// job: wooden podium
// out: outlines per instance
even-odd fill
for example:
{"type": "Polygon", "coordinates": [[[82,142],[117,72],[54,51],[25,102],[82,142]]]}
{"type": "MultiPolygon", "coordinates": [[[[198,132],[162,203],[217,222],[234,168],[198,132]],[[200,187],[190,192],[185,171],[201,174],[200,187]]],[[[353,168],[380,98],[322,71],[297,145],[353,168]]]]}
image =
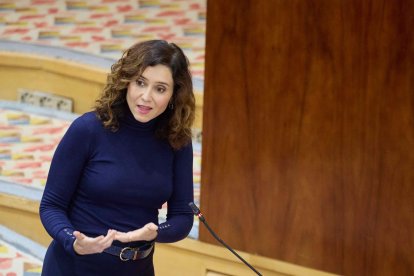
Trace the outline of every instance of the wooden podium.
{"type": "MultiPolygon", "coordinates": [[[[343,275],[408,275],[414,271],[414,184],[414,32],[414,2],[401,0],[389,1],[307,1],[228,0],[207,2],[207,25],[201,189],[201,209],[211,225],[224,241],[238,249],[251,253],[343,275]]],[[[201,241],[216,243],[205,228],[201,228],[201,241]]]]}

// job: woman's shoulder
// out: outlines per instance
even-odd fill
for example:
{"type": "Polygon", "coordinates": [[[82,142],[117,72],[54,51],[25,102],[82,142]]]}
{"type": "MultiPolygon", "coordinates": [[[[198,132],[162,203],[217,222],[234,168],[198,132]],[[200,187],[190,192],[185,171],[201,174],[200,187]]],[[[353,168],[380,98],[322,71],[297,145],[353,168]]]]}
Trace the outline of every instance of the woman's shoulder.
{"type": "Polygon", "coordinates": [[[72,127],[74,128],[89,129],[89,130],[94,128],[102,126],[101,122],[97,116],[96,112],[92,111],[91,111],[83,114],[76,118],[72,123],[72,127]]]}
{"type": "Polygon", "coordinates": [[[74,120],[74,122],[81,123],[94,123],[99,122],[99,117],[98,119],[97,115],[95,111],[89,111],[91,112],[87,112],[81,115],[74,120]]]}
{"type": "Polygon", "coordinates": [[[96,112],[95,111],[91,111],[83,114],[76,119],[78,119],[89,123],[100,122],[99,118],[98,117],[96,112]]]}

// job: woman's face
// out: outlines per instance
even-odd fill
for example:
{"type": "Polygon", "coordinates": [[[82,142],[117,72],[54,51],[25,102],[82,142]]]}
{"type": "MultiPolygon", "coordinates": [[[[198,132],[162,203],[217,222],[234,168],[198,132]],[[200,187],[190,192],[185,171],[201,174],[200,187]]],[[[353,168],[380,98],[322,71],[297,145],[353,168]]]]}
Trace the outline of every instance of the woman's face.
{"type": "Polygon", "coordinates": [[[170,68],[164,65],[157,65],[155,66],[148,66],[140,76],[129,83],[126,97],[128,105],[135,119],[140,122],[145,123],[157,117],[165,111],[173,94],[173,89],[174,85],[172,75],[170,68]]]}

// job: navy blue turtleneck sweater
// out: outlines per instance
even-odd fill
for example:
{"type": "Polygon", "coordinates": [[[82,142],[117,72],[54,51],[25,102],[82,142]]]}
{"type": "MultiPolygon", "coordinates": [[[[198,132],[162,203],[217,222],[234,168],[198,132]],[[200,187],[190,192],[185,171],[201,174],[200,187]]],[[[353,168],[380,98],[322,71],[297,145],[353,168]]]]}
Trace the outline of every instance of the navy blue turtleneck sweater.
{"type": "Polygon", "coordinates": [[[150,222],[158,224],[158,211],[166,201],[168,206],[167,221],[159,225],[157,242],[174,242],[186,237],[191,229],[193,222],[193,216],[188,204],[193,198],[192,160],[193,156],[191,143],[175,152],[166,141],[162,141],[154,136],[155,119],[147,123],[141,123],[135,120],[130,112],[120,121],[120,129],[115,132],[105,129],[94,112],[89,112],[76,119],[65,134],[54,154],[40,208],[40,214],[43,225],[56,242],[62,245],[67,253],[74,255],[73,243],[75,239],[72,234],[75,229],[92,237],[106,234],[109,228],[124,232],[135,230],[150,222]]]}

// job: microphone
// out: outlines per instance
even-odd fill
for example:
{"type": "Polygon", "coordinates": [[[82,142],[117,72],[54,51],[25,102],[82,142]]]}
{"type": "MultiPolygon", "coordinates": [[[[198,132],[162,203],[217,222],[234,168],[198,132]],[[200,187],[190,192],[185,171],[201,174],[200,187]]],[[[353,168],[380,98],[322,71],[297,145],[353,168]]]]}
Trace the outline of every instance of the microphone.
{"type": "Polygon", "coordinates": [[[261,276],[263,275],[260,273],[251,265],[229,246],[219,237],[216,234],[210,227],[207,223],[203,215],[198,207],[192,202],[191,201],[188,205],[190,206],[194,215],[198,217],[200,221],[204,222],[203,223],[214,238],[222,244],[229,250],[245,264],[258,275],[261,276]]]}

